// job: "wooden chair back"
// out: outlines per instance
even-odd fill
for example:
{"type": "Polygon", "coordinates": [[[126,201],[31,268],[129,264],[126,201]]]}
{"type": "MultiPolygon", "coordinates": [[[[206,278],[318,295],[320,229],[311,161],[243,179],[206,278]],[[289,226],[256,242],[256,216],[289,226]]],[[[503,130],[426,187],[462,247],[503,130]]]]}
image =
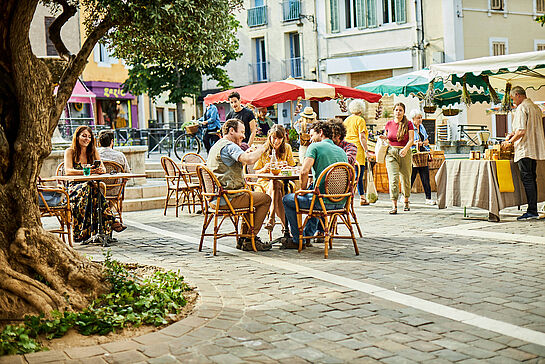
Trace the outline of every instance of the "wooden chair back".
{"type": "Polygon", "coordinates": [[[60,224],[60,228],[49,230],[51,232],[60,234],[65,242],[65,235],[67,236],[69,245],[72,246],[72,218],[69,194],[63,186],[53,187],[42,185],[40,179],[37,186],[38,202],[41,217],[56,217],[60,224]],[[60,196],[60,202],[54,205],[50,205],[44,194],[48,193],[57,194],[60,196]]]}
{"type": "Polygon", "coordinates": [[[201,189],[201,193],[205,200],[209,201],[214,198],[221,196],[223,190],[219,181],[215,175],[208,168],[204,166],[198,166],[196,171],[198,176],[201,189]]]}
{"type": "Polygon", "coordinates": [[[168,157],[164,156],[161,159],[161,164],[165,174],[165,178],[170,188],[175,188],[179,187],[179,179],[182,174],[181,170],[178,166],[175,161],[168,157]]]}
{"type": "MultiPolygon", "coordinates": [[[[339,162],[327,167],[320,175],[317,180],[315,187],[316,194],[320,198],[326,198],[333,203],[342,201],[344,199],[352,196],[354,190],[355,174],[354,168],[349,163],[339,162]],[[323,180],[325,193],[320,192],[319,187],[323,180]]],[[[351,198],[349,198],[345,201],[351,202],[351,198]]]]}

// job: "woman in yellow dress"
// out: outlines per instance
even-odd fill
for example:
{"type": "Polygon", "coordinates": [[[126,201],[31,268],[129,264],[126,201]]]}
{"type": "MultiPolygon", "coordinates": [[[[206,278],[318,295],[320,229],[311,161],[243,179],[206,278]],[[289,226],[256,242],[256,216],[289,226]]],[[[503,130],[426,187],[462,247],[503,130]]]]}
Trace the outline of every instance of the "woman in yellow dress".
{"type": "MultiPolygon", "coordinates": [[[[264,152],[254,166],[256,173],[265,173],[270,171],[270,165],[273,152],[274,150],[277,162],[291,166],[295,166],[295,162],[293,156],[291,147],[286,141],[286,131],[283,126],[276,124],[269,130],[264,152]]],[[[269,216],[269,220],[265,226],[266,229],[272,231],[275,223],[275,214],[279,217],[283,226],[286,226],[284,209],[282,201],[284,194],[284,185],[282,181],[277,180],[273,181],[266,179],[259,179],[257,182],[272,199],[269,216]]]]}
{"type": "Polygon", "coordinates": [[[357,146],[357,155],[356,160],[360,167],[360,171],[356,171],[358,175],[358,181],[357,185],[360,196],[360,204],[361,206],[370,204],[366,201],[363,175],[367,157],[369,154],[367,142],[368,138],[368,131],[365,119],[361,116],[365,109],[365,105],[362,100],[357,99],[350,102],[349,106],[350,116],[345,119],[344,123],[343,123],[346,129],[346,134],[345,141],[352,143],[357,146]]]}

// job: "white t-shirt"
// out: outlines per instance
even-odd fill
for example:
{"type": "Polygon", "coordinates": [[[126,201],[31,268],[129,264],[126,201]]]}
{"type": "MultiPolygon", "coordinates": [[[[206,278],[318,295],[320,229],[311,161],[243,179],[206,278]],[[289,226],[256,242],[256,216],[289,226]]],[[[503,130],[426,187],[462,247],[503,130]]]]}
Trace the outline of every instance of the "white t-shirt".
{"type": "Polygon", "coordinates": [[[515,152],[514,159],[515,162],[523,158],[528,158],[536,160],[545,160],[545,135],[543,126],[541,109],[528,98],[526,98],[515,110],[512,125],[513,132],[524,129],[525,131],[525,135],[514,143],[514,148],[515,152]]]}

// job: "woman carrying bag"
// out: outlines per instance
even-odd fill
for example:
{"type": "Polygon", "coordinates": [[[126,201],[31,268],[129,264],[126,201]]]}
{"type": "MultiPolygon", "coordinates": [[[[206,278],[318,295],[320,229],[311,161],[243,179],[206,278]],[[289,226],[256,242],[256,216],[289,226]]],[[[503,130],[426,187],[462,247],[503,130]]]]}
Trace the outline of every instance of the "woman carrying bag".
{"type": "Polygon", "coordinates": [[[414,141],[414,126],[407,118],[405,114],[405,105],[401,103],[394,104],[394,119],[387,122],[385,126],[385,135],[380,136],[381,139],[388,139],[389,145],[385,159],[389,182],[390,197],[392,201],[392,210],[388,213],[393,214],[397,214],[397,203],[399,195],[399,183],[401,177],[402,192],[404,196],[404,211],[410,211],[409,200],[411,189],[412,159],[411,147],[414,141]]]}

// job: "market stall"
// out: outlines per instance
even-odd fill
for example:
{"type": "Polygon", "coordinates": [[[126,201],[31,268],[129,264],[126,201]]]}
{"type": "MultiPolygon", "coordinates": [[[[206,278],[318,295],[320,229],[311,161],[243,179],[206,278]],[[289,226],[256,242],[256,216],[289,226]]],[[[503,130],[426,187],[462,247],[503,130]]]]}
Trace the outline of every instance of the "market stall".
{"type": "MultiPolygon", "coordinates": [[[[519,206],[526,203],[526,197],[518,168],[512,159],[512,154],[497,145],[489,147],[485,152],[485,160],[449,160],[444,163],[436,176],[439,209],[451,206],[469,206],[482,208],[488,210],[490,221],[499,221],[499,214],[501,209],[512,206],[519,206]]],[[[525,89],[532,88],[536,90],[545,85],[545,51],[539,51],[502,56],[486,57],[430,66],[430,69],[436,80],[448,81],[460,85],[465,89],[480,90],[487,89],[493,94],[495,89],[506,91],[498,112],[508,113],[512,108],[509,92],[512,86],[520,86],[525,89]]],[[[537,186],[545,186],[545,161],[537,161],[537,186]]],[[[545,201],[545,190],[538,187],[538,202],[545,201]]]]}

